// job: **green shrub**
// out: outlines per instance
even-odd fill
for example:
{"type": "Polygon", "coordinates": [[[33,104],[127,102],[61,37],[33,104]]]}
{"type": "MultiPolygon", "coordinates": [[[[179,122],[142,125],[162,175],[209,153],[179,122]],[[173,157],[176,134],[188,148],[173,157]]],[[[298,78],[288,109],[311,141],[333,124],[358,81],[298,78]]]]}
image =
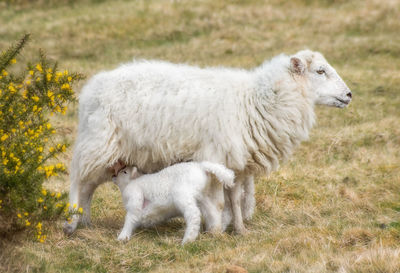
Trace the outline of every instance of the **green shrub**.
{"type": "Polygon", "coordinates": [[[9,233],[27,227],[36,231],[38,240],[43,242],[45,238],[42,229],[42,221],[56,218],[64,214],[68,214],[68,205],[64,201],[65,197],[59,193],[51,192],[43,188],[43,183],[51,177],[66,172],[65,166],[57,161],[57,157],[67,150],[68,143],[60,137],[49,121],[49,115],[60,114],[65,114],[67,110],[67,104],[75,100],[72,85],[83,77],[77,73],[71,73],[66,70],[58,72],[57,63],[47,60],[42,51],[39,52],[38,62],[34,64],[29,63],[22,67],[17,64],[17,56],[28,41],[30,35],[25,35],[17,44],[0,53],[0,193],[0,233],[9,233]]]}

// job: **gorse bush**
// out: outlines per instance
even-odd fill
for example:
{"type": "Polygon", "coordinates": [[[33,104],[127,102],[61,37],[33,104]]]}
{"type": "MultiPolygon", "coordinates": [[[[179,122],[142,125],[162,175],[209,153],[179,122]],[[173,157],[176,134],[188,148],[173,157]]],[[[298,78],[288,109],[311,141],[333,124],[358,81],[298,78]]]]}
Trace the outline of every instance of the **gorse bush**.
{"type": "Polygon", "coordinates": [[[77,73],[71,73],[66,70],[58,72],[57,63],[47,60],[43,52],[39,52],[38,62],[25,64],[23,69],[17,63],[17,56],[28,41],[30,35],[25,35],[19,42],[8,49],[0,53],[0,198],[0,232],[5,233],[27,227],[33,227],[37,234],[37,239],[42,242],[45,240],[42,221],[56,218],[63,214],[68,214],[68,205],[64,201],[65,197],[59,193],[51,192],[43,188],[43,183],[52,176],[56,176],[66,171],[64,164],[57,162],[58,156],[67,150],[68,143],[59,136],[56,129],[50,123],[49,116],[56,114],[65,114],[67,110],[67,104],[75,100],[72,85],[83,77],[77,73]]]}

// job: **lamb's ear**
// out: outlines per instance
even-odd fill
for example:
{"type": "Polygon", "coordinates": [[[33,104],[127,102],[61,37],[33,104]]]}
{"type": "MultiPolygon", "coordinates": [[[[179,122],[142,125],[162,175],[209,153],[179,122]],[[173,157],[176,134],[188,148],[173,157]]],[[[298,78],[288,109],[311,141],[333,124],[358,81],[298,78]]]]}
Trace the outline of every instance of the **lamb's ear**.
{"type": "Polygon", "coordinates": [[[290,67],[292,72],[300,75],[304,74],[306,67],[306,65],[300,58],[296,57],[291,57],[290,62],[290,67]]]}
{"type": "Polygon", "coordinates": [[[137,178],[139,175],[136,167],[133,167],[130,175],[130,178],[133,179],[137,178]]]}

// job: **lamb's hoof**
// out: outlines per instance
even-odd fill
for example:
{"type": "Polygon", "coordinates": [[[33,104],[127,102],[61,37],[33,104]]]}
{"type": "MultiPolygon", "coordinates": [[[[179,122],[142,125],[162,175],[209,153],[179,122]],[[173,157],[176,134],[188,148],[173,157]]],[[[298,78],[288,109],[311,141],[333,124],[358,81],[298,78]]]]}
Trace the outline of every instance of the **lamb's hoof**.
{"type": "Polygon", "coordinates": [[[130,240],[130,236],[126,234],[120,233],[117,239],[119,241],[128,241],[130,240]]]}
{"type": "Polygon", "coordinates": [[[188,243],[194,242],[196,239],[197,238],[184,238],[181,243],[182,246],[188,243]]]}
{"type": "Polygon", "coordinates": [[[214,227],[209,229],[205,232],[213,234],[218,235],[223,233],[222,227],[214,227]]]}

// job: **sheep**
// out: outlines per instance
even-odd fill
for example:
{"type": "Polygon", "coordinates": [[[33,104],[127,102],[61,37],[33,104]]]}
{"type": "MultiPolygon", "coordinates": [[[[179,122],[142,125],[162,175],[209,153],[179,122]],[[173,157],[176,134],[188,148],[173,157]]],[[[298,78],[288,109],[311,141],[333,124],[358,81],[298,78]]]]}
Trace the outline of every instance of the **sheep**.
{"type": "Polygon", "coordinates": [[[76,204],[84,208],[84,215],[74,217],[71,223],[65,223],[64,230],[68,235],[75,230],[79,222],[86,225],[90,224],[90,206],[93,193],[97,186],[111,179],[109,170],[120,160],[146,173],[152,173],[178,162],[189,161],[209,161],[222,164],[235,172],[235,186],[226,192],[227,198],[219,190],[222,186],[215,183],[215,194],[211,197],[222,211],[225,205],[223,224],[226,228],[232,213],[234,230],[238,233],[246,232],[242,219],[250,219],[255,208],[254,189],[254,177],[268,174],[278,168],[280,163],[288,159],[300,142],[308,139],[310,130],[315,122],[314,104],[345,108],[352,100],[352,93],[340,77],[319,52],[304,50],[292,55],[281,54],[251,70],[232,68],[205,68],[159,61],[138,60],[121,66],[114,70],[100,73],[91,78],[82,90],[79,100],[79,126],[70,171],[70,204],[76,204]]]}
{"type": "Polygon", "coordinates": [[[200,228],[201,216],[203,216],[206,226],[212,225],[218,228],[212,232],[220,232],[222,216],[216,206],[209,197],[209,191],[212,180],[211,174],[213,174],[222,185],[226,187],[232,187],[234,179],[234,173],[222,165],[204,161],[206,162],[188,162],[175,164],[162,170],[157,173],[144,175],[138,171],[136,167],[127,167],[119,171],[118,175],[113,177],[113,181],[117,184],[122,194],[124,205],[127,211],[124,226],[118,237],[118,240],[129,240],[134,230],[140,226],[150,226],[176,216],[182,215],[186,223],[186,229],[182,244],[193,241],[197,238],[200,228]]]}

